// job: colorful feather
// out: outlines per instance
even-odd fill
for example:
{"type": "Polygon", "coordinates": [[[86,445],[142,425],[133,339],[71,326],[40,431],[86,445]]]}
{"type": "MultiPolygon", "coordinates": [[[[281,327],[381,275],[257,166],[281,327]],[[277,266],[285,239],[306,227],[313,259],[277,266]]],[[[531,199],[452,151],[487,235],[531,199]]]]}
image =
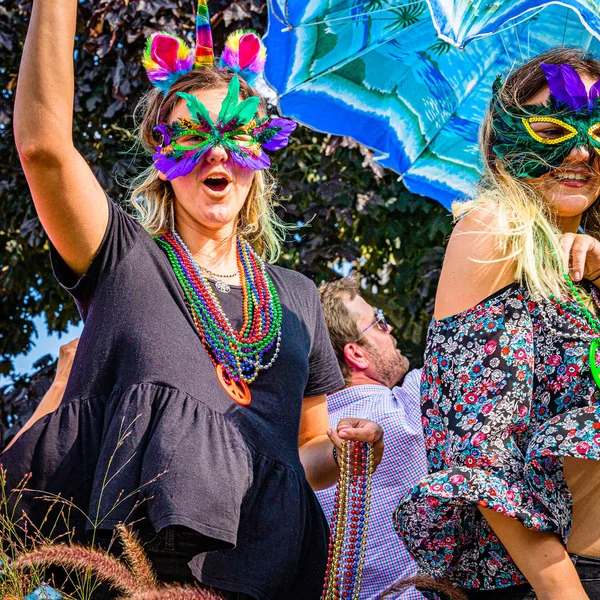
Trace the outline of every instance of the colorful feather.
{"type": "Polygon", "coordinates": [[[228,92],[222,104],[218,119],[219,123],[224,130],[229,131],[236,129],[250,122],[257,114],[260,98],[255,96],[247,98],[240,102],[239,98],[240,90],[240,84],[238,76],[234,76],[228,86],[228,92]]]}
{"type": "Polygon", "coordinates": [[[203,129],[209,131],[214,125],[213,121],[207,109],[198,99],[195,95],[178,91],[177,95],[186,101],[186,105],[191,117],[197,121],[201,125],[203,129]]]}
{"type": "Polygon", "coordinates": [[[275,117],[268,120],[263,126],[256,129],[253,133],[256,138],[264,149],[270,151],[276,151],[288,145],[291,133],[296,129],[297,125],[295,121],[285,118],[275,117]]]}
{"type": "Polygon", "coordinates": [[[152,35],[147,41],[142,60],[142,64],[146,70],[150,82],[164,93],[168,91],[174,82],[191,71],[194,63],[193,52],[181,38],[161,32],[152,35]]]}
{"type": "Polygon", "coordinates": [[[225,43],[225,47],[220,59],[220,67],[229,69],[238,74],[246,81],[252,85],[258,75],[263,72],[266,59],[266,49],[259,36],[253,31],[246,31],[240,30],[229,35],[225,43]]]}
{"type": "Polygon", "coordinates": [[[558,100],[569,106],[574,111],[588,107],[589,101],[587,92],[584,84],[579,74],[568,64],[562,64],[558,65],[545,63],[539,63],[546,77],[552,95],[558,100]]]}
{"type": "Polygon", "coordinates": [[[206,0],[198,0],[196,20],[196,45],[194,67],[196,68],[204,66],[210,67],[214,66],[214,53],[210,19],[206,0]]]}

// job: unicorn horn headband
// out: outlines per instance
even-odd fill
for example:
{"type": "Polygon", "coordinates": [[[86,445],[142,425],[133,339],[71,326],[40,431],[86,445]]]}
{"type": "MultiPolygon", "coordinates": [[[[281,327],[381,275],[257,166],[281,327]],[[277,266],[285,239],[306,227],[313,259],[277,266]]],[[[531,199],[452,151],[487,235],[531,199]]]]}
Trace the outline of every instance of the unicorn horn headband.
{"type": "MultiPolygon", "coordinates": [[[[163,32],[155,33],[147,41],[142,60],[150,82],[165,95],[176,81],[196,68],[215,66],[215,59],[207,0],[198,0],[196,19],[196,44],[194,49],[190,48],[182,38],[163,32]]],[[[241,76],[250,86],[263,71],[266,58],[266,50],[259,36],[253,31],[236,31],[227,38],[219,64],[220,68],[226,68],[241,76]]]]}
{"type": "MultiPolygon", "coordinates": [[[[176,94],[185,101],[190,116],[180,118],[171,123],[158,123],[154,129],[162,138],[153,155],[154,166],[170,180],[187,175],[199,164],[205,154],[215,146],[223,147],[234,162],[243,167],[258,170],[270,167],[270,158],[264,151],[276,151],[286,146],[296,125],[293,120],[259,115],[259,97],[251,96],[240,101],[240,79],[236,76],[231,79],[217,119],[213,120],[207,109],[194,94],[180,92],[176,94]]],[[[215,61],[209,15],[206,0],[199,0],[196,18],[196,47],[192,50],[181,38],[162,32],[153,34],[147,42],[142,61],[152,84],[165,95],[175,82],[197,68],[215,68],[215,61]]],[[[237,31],[228,36],[218,67],[228,69],[251,84],[264,69],[266,51],[258,35],[252,31],[237,31]]]]}

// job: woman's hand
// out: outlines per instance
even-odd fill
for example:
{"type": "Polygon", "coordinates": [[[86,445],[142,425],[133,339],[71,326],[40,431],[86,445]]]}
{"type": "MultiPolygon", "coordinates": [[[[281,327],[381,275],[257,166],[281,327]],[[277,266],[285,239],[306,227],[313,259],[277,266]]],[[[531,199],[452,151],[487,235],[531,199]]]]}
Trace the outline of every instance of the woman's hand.
{"type": "Polygon", "coordinates": [[[329,428],[327,434],[332,442],[341,453],[342,441],[359,441],[372,443],[374,454],[373,459],[375,468],[380,464],[382,459],[384,450],[383,431],[382,427],[377,423],[369,420],[356,418],[345,418],[338,423],[337,430],[329,428]]]}
{"type": "Polygon", "coordinates": [[[561,239],[561,244],[563,253],[566,263],[570,265],[569,272],[573,281],[577,282],[584,278],[587,279],[596,285],[600,287],[600,242],[594,238],[588,235],[569,233],[565,233],[561,239]]]}

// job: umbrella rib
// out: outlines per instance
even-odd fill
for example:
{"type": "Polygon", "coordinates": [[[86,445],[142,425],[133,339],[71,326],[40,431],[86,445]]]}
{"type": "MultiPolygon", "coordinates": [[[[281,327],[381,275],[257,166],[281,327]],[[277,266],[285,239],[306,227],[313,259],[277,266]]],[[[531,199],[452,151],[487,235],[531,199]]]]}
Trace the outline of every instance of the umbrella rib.
{"type": "Polygon", "coordinates": [[[568,22],[570,13],[569,11],[566,11],[565,19],[565,23],[563,31],[562,45],[564,45],[565,37],[566,37],[567,27],[568,22]]]}
{"type": "Polygon", "coordinates": [[[267,0],[268,5],[270,9],[270,13],[281,23],[287,26],[284,30],[292,30],[293,28],[289,22],[288,17],[287,11],[288,3],[285,4],[285,21],[280,17],[274,7],[273,0],[267,0]]]}
{"type": "MultiPolygon", "coordinates": [[[[425,150],[430,147],[440,131],[442,131],[448,123],[452,117],[456,115],[458,111],[466,100],[469,94],[466,94],[464,98],[461,101],[456,107],[452,113],[443,123],[443,127],[439,127],[436,134],[425,146],[413,159],[411,157],[411,164],[407,170],[402,176],[402,177],[408,173],[412,167],[422,155],[425,150]]],[[[482,74],[478,79],[476,83],[473,87],[474,88],[480,84],[480,83],[487,75],[492,69],[496,61],[493,61],[490,65],[482,74]]]]}
{"type": "MultiPolygon", "coordinates": [[[[468,94],[463,99],[456,107],[450,116],[444,121],[444,126],[438,128],[438,132],[417,155],[412,162],[411,166],[414,165],[428,147],[430,147],[433,141],[440,131],[442,131],[448,123],[451,118],[457,114],[463,104],[467,100],[468,94]]],[[[473,87],[474,88],[486,77],[488,73],[493,67],[496,61],[493,61],[488,68],[482,74],[478,79],[476,83],[473,87]]],[[[506,47],[502,36],[500,37],[506,50],[506,47]]],[[[513,27],[523,22],[523,21],[514,25],[513,27]]],[[[406,171],[410,170],[411,167],[406,171]]],[[[501,33],[500,31],[497,33],[501,33]]]]}
{"type": "MultiPolygon", "coordinates": [[[[546,8],[546,5],[541,8],[537,9],[535,13],[531,15],[526,16],[520,20],[502,27],[493,31],[485,33],[481,33],[474,35],[470,38],[469,37],[469,42],[473,41],[477,39],[482,39],[491,36],[499,35],[498,34],[518,26],[528,21],[536,16],[546,8]]],[[[529,12],[536,9],[529,9],[529,12]]]]}

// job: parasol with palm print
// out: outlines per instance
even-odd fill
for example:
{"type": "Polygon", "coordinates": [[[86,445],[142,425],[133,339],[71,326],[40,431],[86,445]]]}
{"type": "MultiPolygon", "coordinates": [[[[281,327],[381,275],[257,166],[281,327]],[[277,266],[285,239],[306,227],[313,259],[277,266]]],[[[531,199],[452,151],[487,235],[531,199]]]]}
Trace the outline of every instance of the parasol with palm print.
{"type": "Polygon", "coordinates": [[[495,76],[555,45],[577,45],[600,55],[600,6],[592,0],[561,0],[561,4],[536,0],[332,0],[271,0],[266,44],[269,55],[265,75],[278,94],[282,113],[320,131],[349,136],[375,150],[379,163],[400,173],[409,190],[435,199],[448,207],[453,200],[472,192],[481,172],[476,140],[495,76]]]}

